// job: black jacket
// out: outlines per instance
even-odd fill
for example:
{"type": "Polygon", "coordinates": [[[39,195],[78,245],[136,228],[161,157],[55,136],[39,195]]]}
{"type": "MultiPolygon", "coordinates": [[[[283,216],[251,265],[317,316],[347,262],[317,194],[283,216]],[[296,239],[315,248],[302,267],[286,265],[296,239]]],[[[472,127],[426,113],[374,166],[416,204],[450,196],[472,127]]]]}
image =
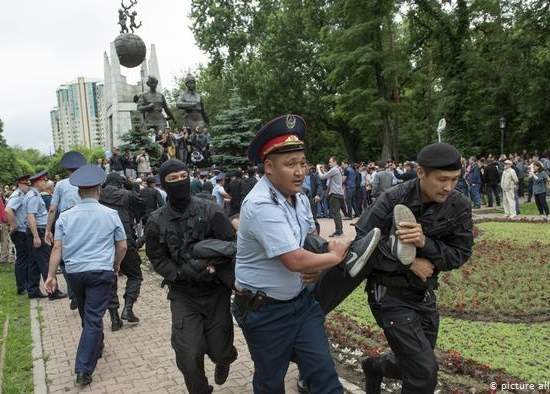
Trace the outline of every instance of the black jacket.
{"type": "Polygon", "coordinates": [[[140,195],[144,202],[145,208],[145,215],[147,216],[157,209],[164,205],[164,201],[159,191],[153,187],[146,187],[140,191],[140,195]]]}
{"type": "Polygon", "coordinates": [[[437,274],[442,271],[447,271],[458,268],[468,260],[472,253],[473,239],[473,226],[470,202],[464,195],[453,189],[444,203],[423,204],[420,195],[420,180],[411,180],[398,185],[383,193],[368,210],[364,212],[356,225],[357,237],[363,236],[374,227],[380,228],[383,236],[389,236],[393,220],[393,209],[396,204],[402,204],[410,208],[421,225],[426,238],[426,243],[423,249],[417,249],[417,256],[427,258],[435,267],[434,275],[426,282],[422,282],[409,268],[386,256],[374,260],[373,271],[368,277],[388,286],[421,288],[437,288],[437,274]]]}
{"type": "Polygon", "coordinates": [[[226,241],[234,241],[234,232],[229,220],[214,202],[192,196],[188,208],[183,212],[179,212],[173,209],[169,203],[152,213],[147,222],[145,231],[146,243],[146,253],[155,271],[161,275],[170,286],[174,286],[183,291],[191,293],[204,292],[214,289],[220,285],[219,280],[210,278],[194,271],[191,265],[192,248],[195,243],[207,239],[218,239],[226,241]]]}
{"type": "Polygon", "coordinates": [[[500,179],[501,175],[499,172],[498,167],[496,162],[492,162],[485,167],[484,176],[485,182],[488,184],[496,184],[500,183],[500,179]]]}
{"type": "Polygon", "coordinates": [[[129,246],[135,246],[135,233],[133,227],[135,220],[139,220],[144,212],[145,206],[143,201],[138,193],[110,185],[103,187],[101,192],[99,201],[101,204],[117,211],[123,225],[127,238],[127,242],[129,246]]]}

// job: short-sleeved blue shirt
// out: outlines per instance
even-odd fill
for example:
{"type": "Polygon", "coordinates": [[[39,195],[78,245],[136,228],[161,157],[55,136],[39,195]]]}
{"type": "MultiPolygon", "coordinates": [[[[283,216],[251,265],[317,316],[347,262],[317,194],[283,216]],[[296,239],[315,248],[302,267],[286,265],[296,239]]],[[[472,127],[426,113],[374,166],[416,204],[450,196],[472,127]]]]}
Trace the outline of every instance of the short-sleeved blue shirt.
{"type": "Polygon", "coordinates": [[[12,193],[7,202],[6,207],[12,209],[15,213],[17,225],[17,231],[26,232],[27,228],[27,214],[24,202],[26,193],[19,188],[12,193]]]}
{"type": "Polygon", "coordinates": [[[77,204],[81,199],[78,193],[78,187],[74,186],[70,184],[69,179],[63,179],[56,184],[51,202],[51,205],[57,206],[57,212],[60,213],[65,211],[71,208],[77,204]]]}
{"type": "Polygon", "coordinates": [[[309,201],[306,195],[302,193],[297,193],[294,206],[271,183],[267,177],[263,177],[254,187],[243,202],[240,215],[240,221],[237,239],[236,278],[237,286],[255,291],[261,290],[271,297],[280,300],[288,300],[297,296],[305,288],[299,273],[288,270],[280,260],[278,256],[302,248],[307,234],[315,230],[314,222],[309,201]]]}
{"type": "Polygon", "coordinates": [[[71,209],[62,213],[56,223],[55,240],[62,240],[62,256],[67,273],[72,273],[96,270],[112,270],[115,257],[115,242],[125,240],[126,235],[117,211],[103,206],[96,199],[85,198],[71,209]]]}
{"type": "Polygon", "coordinates": [[[25,196],[25,202],[24,202],[27,214],[32,214],[35,216],[36,222],[37,227],[46,227],[47,222],[48,214],[45,203],[40,193],[37,189],[31,187],[25,196]]]}

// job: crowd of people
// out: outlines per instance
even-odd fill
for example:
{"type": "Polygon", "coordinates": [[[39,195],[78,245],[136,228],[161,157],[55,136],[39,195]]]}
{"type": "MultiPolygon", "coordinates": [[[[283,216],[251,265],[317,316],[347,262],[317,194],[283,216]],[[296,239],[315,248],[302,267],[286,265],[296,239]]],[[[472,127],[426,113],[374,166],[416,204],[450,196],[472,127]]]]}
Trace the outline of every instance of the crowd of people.
{"type": "Polygon", "coordinates": [[[550,160],[548,153],[540,153],[528,154],[525,150],[521,155],[516,153],[501,156],[497,158],[491,154],[486,157],[477,158],[473,156],[468,160],[463,160],[464,178],[457,187],[470,198],[474,208],[480,208],[482,204],[490,207],[502,205],[507,217],[514,218],[521,213],[521,198],[526,197],[527,202],[535,201],[539,214],[548,219],[549,211],[547,200],[547,191],[549,186],[550,160]]]}
{"type": "Polygon", "coordinates": [[[251,168],[224,172],[214,166],[202,169],[178,149],[177,140],[189,141],[187,136],[165,130],[157,136],[164,152],[159,169],[154,168],[144,147],[135,154],[115,148],[111,157],[90,166],[79,152],[67,152],[60,163],[69,177],[49,181],[47,172],[18,177],[13,188],[3,187],[0,202],[1,240],[0,261],[15,261],[16,293],[33,298],[70,299],[70,309],[77,309],[84,323],[75,366],[78,384],[88,385],[104,347],[102,317],[108,310],[113,332],[141,321],[134,311],[143,280],[140,250],[144,245],[149,262],[168,286],[172,317],[172,345],[189,393],[210,393],[213,389],[205,377],[203,357],[208,355],[216,365],[215,382],[223,385],[238,354],[233,344],[232,313],[246,337],[254,363],[253,392],[282,392],[289,361],[298,362],[300,373],[299,387],[301,391],[342,393],[327,344],[322,319],[366,278],[370,306],[393,352],[364,360],[362,366],[367,380],[366,393],[377,393],[384,376],[403,379],[403,391],[432,392],[437,381],[437,364],[433,352],[437,330],[437,307],[433,293],[439,272],[459,268],[471,256],[472,236],[471,208],[479,208],[485,195],[489,206],[502,203],[506,214],[513,218],[519,211],[519,196],[533,197],[541,214],[548,216],[546,197],[550,161],[547,154],[501,156],[464,160],[450,144],[434,144],[422,149],[415,162],[380,161],[355,164],[329,157],[328,164],[307,164],[304,153],[305,122],[290,114],[266,124],[249,146],[251,168]],[[333,237],[343,236],[342,219],[359,218],[355,226],[358,237],[351,243],[320,238],[318,218],[334,219],[333,237]],[[118,274],[125,275],[124,305],[119,315],[118,274]],[[66,277],[67,294],[57,286],[58,272],[66,277]],[[421,339],[419,343],[408,342],[411,331],[421,339]],[[411,349],[410,355],[399,352],[404,347],[411,349]],[[41,292],[41,278],[48,295],[41,292]],[[445,228],[436,227],[444,220],[445,228]]]}

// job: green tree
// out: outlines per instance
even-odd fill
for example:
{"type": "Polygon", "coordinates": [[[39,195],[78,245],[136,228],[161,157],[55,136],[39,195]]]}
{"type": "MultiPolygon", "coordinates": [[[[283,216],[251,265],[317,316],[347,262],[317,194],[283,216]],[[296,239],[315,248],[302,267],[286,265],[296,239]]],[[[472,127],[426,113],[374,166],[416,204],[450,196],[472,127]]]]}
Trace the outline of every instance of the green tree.
{"type": "Polygon", "coordinates": [[[0,148],[5,148],[7,147],[7,143],[5,138],[3,135],[3,122],[0,118],[0,148]]]}
{"type": "Polygon", "coordinates": [[[247,155],[247,150],[250,142],[254,137],[256,132],[256,128],[261,121],[252,117],[254,107],[243,105],[237,89],[233,89],[228,108],[220,112],[216,118],[216,125],[211,128],[213,137],[212,144],[215,150],[215,154],[212,157],[213,162],[226,170],[231,170],[245,168],[249,162],[247,155]]]}
{"type": "Polygon", "coordinates": [[[154,166],[158,166],[161,154],[161,150],[159,145],[152,140],[153,136],[146,132],[142,131],[139,126],[135,126],[131,131],[121,136],[121,140],[125,143],[120,146],[121,151],[128,150],[136,154],[141,148],[145,148],[150,157],[151,165],[154,166]]]}

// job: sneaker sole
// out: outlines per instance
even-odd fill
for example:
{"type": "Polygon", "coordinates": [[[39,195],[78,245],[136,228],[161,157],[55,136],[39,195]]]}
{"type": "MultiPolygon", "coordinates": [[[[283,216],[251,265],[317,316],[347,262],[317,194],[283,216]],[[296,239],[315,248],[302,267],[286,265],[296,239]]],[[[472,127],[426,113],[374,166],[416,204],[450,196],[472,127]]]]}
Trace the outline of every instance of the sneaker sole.
{"type": "Polygon", "coordinates": [[[348,273],[351,277],[355,277],[363,269],[367,262],[370,257],[376,248],[380,240],[381,232],[379,228],[375,228],[371,231],[373,231],[373,236],[370,244],[366,251],[361,255],[353,266],[348,273]]]}
{"type": "MultiPolygon", "coordinates": [[[[401,242],[397,240],[396,246],[396,251],[397,257],[400,262],[405,265],[409,265],[413,262],[416,257],[416,246],[410,244],[406,244],[401,242]]],[[[401,204],[397,204],[394,208],[393,212],[394,214],[394,226],[397,230],[399,222],[406,222],[417,223],[415,216],[409,208],[401,204]]]]}

